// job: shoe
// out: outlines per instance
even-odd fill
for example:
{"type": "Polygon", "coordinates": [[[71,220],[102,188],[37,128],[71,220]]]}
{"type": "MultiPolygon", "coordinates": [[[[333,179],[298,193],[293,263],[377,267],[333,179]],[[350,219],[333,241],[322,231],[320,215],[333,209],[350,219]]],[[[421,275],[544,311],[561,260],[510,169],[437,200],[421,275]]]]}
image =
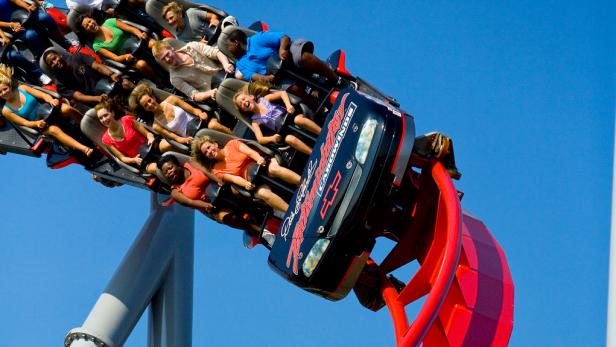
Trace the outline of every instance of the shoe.
{"type": "Polygon", "coordinates": [[[276,236],[272,233],[266,230],[264,230],[261,235],[261,239],[271,248],[273,245],[276,238],[276,236]]]}
{"type": "Polygon", "coordinates": [[[223,29],[229,26],[239,26],[238,22],[236,18],[232,16],[228,16],[222,20],[221,24],[221,28],[223,29]]]}
{"type": "Polygon", "coordinates": [[[52,81],[52,79],[48,76],[45,74],[41,74],[40,78],[39,76],[39,81],[44,85],[50,84],[52,81]]]}

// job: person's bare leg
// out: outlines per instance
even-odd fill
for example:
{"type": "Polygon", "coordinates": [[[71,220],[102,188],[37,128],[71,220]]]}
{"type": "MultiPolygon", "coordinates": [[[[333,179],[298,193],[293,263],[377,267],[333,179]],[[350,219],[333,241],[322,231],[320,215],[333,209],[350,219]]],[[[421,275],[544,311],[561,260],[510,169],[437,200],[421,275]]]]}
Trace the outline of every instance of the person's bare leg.
{"type": "Polygon", "coordinates": [[[316,98],[312,96],[307,94],[302,86],[297,84],[292,85],[286,89],[287,92],[294,95],[298,97],[312,110],[316,110],[319,106],[319,102],[316,98]]]}
{"type": "Polygon", "coordinates": [[[287,168],[280,166],[276,159],[273,157],[268,166],[268,173],[271,177],[275,178],[279,178],[288,183],[296,185],[299,185],[301,178],[298,174],[287,168]]]}
{"type": "Polygon", "coordinates": [[[319,135],[321,131],[321,127],[317,125],[314,121],[308,118],[301,114],[298,114],[294,119],[294,123],[299,127],[307,130],[316,135],[319,135]]]}
{"type": "Polygon", "coordinates": [[[157,85],[164,85],[163,81],[161,80],[147,63],[147,62],[143,60],[139,60],[135,63],[134,67],[139,71],[147,78],[149,79],[157,85]]]}
{"type": "Polygon", "coordinates": [[[217,212],[214,217],[219,223],[226,225],[232,228],[244,230],[249,228],[249,224],[243,219],[239,217],[234,213],[228,210],[224,209],[217,212]]]}
{"type": "Polygon", "coordinates": [[[162,153],[172,150],[173,150],[174,147],[167,141],[163,139],[163,140],[160,141],[159,146],[159,151],[162,153]]]}
{"type": "Polygon", "coordinates": [[[44,132],[45,135],[51,136],[55,138],[63,144],[72,149],[80,151],[86,155],[86,156],[90,156],[93,150],[93,149],[80,143],[72,137],[67,134],[58,127],[54,125],[50,125],[44,132]]]}
{"type": "Polygon", "coordinates": [[[209,122],[208,123],[208,128],[211,129],[232,135],[234,135],[233,131],[227,127],[223,125],[215,118],[211,118],[209,122]]]}
{"type": "Polygon", "coordinates": [[[285,138],[285,142],[293,148],[300,152],[305,154],[310,155],[312,151],[312,149],[302,141],[300,139],[293,135],[286,135],[285,138]]]}
{"type": "Polygon", "coordinates": [[[62,105],[61,103],[61,116],[69,118],[75,121],[79,124],[83,116],[78,110],[68,105],[63,103],[62,105]]]}
{"type": "Polygon", "coordinates": [[[148,163],[146,167],[145,172],[149,174],[155,175],[157,171],[156,167],[156,163],[148,163]]]}
{"type": "Polygon", "coordinates": [[[333,85],[338,82],[338,76],[329,66],[314,55],[309,52],[303,52],[301,58],[301,67],[307,70],[318,74],[324,77],[333,85]]]}
{"type": "Polygon", "coordinates": [[[255,197],[262,200],[267,204],[274,209],[279,210],[285,212],[288,210],[289,205],[281,198],[277,194],[273,193],[269,187],[265,185],[258,187],[255,193],[255,197]]]}

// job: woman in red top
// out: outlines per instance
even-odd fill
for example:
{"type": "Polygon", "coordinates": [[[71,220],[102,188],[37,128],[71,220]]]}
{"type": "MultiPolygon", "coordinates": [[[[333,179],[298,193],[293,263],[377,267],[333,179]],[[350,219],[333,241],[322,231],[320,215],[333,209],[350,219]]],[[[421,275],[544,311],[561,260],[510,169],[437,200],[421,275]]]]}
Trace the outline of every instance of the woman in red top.
{"type": "Polygon", "coordinates": [[[202,164],[214,174],[221,181],[235,184],[249,190],[255,189],[255,197],[262,200],[273,208],[285,212],[288,208],[288,204],[279,196],[273,192],[267,185],[262,185],[256,188],[253,183],[249,181],[247,173],[250,164],[255,163],[261,166],[267,166],[267,175],[273,178],[278,178],[288,183],[296,185],[300,184],[300,176],[291,170],[280,166],[276,159],[273,158],[268,165],[264,158],[256,151],[247,146],[238,139],[231,140],[222,148],[218,143],[208,136],[202,136],[194,140],[192,146],[192,157],[202,164]]]}
{"type": "MultiPolygon", "coordinates": [[[[102,125],[108,129],[102,137],[102,143],[109,147],[112,154],[125,164],[136,166],[141,166],[143,160],[139,154],[140,147],[152,144],[156,137],[150,132],[140,123],[136,121],[134,117],[130,115],[126,115],[118,120],[115,119],[115,114],[113,105],[108,102],[103,102],[96,105],[95,109],[99,120],[102,125]]],[[[165,140],[161,140],[158,147],[161,153],[166,151],[171,148],[170,144],[165,140]]],[[[152,174],[156,173],[156,163],[149,163],[146,168],[146,172],[152,174]]]]}

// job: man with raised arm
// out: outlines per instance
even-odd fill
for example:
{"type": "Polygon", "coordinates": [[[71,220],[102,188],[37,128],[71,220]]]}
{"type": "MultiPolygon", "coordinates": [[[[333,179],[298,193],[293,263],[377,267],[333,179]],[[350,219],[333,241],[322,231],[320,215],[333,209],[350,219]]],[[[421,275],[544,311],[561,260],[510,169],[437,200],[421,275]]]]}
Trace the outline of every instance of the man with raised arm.
{"type": "Polygon", "coordinates": [[[169,67],[170,81],[173,86],[194,101],[201,102],[215,97],[216,89],[211,89],[212,77],[222,69],[228,73],[233,73],[234,69],[233,65],[229,63],[228,58],[218,49],[201,42],[191,42],[176,50],[165,41],[157,41],[152,47],[152,52],[155,58],[169,67]]]}

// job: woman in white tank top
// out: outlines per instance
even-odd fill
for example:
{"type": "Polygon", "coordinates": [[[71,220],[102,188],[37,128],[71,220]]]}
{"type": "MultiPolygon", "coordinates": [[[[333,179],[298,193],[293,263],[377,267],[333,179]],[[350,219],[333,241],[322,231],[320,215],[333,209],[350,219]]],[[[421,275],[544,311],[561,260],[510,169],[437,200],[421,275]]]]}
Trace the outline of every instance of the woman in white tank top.
{"type": "Polygon", "coordinates": [[[190,144],[193,138],[186,135],[188,124],[196,118],[198,118],[207,123],[208,128],[227,133],[232,134],[231,130],[219,123],[215,117],[211,117],[204,111],[198,108],[192,106],[180,98],[174,95],[170,95],[161,102],[154,95],[151,87],[145,83],[139,83],[129,97],[129,104],[132,110],[134,110],[139,107],[154,114],[154,122],[153,127],[155,131],[167,138],[183,144],[190,144]]]}

